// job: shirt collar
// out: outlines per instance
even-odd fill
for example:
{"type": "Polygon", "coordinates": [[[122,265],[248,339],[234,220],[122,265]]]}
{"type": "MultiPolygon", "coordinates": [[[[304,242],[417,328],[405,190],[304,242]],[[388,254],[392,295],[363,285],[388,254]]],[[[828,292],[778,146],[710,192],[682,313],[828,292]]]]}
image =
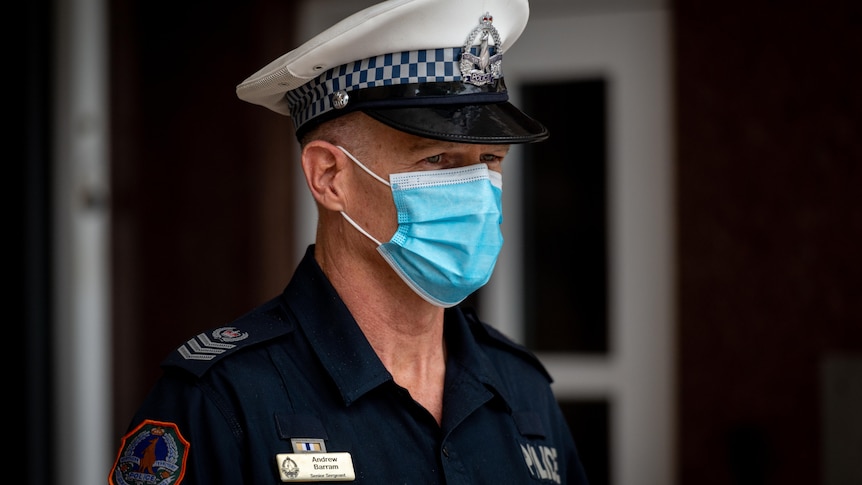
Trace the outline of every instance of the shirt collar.
{"type": "Polygon", "coordinates": [[[453,381],[446,384],[451,386],[455,379],[462,385],[468,382],[472,385],[486,389],[489,393],[500,397],[509,404],[511,403],[504,385],[505,380],[501,378],[499,372],[487,353],[476,339],[477,335],[484,334],[485,330],[480,322],[467,319],[461,309],[457,307],[446,309],[445,324],[445,336],[449,356],[447,364],[447,375],[453,376],[453,381]]]}
{"type": "Polygon", "coordinates": [[[392,379],[345,305],[314,258],[314,245],[310,245],[283,294],[283,298],[297,318],[297,323],[303,331],[320,361],[335,383],[346,405],[350,404],[366,392],[392,379]]]}
{"type": "MultiPolygon", "coordinates": [[[[393,379],[386,369],[345,305],[314,258],[314,244],[308,248],[283,294],[284,301],[292,311],[320,361],[335,383],[346,405],[350,404],[369,391],[393,379]]],[[[449,354],[447,366],[457,365],[458,379],[462,384],[467,380],[477,388],[483,388],[506,399],[502,382],[494,367],[475,339],[469,323],[459,308],[455,307],[445,310],[445,336],[449,354]]],[[[452,374],[447,369],[447,376],[452,374]]]]}

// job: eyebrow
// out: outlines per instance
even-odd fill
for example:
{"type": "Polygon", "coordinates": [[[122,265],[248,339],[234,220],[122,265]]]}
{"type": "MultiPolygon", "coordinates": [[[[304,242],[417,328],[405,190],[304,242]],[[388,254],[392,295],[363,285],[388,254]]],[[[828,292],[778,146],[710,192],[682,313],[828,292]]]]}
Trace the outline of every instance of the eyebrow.
{"type": "Polygon", "coordinates": [[[437,148],[443,150],[456,146],[457,144],[453,142],[449,142],[445,141],[422,138],[416,138],[409,146],[408,148],[414,150],[421,150],[431,148],[437,148]]]}
{"type": "MultiPolygon", "coordinates": [[[[413,151],[434,148],[441,151],[445,151],[461,144],[448,141],[430,139],[418,137],[408,145],[408,149],[413,151]]],[[[486,152],[490,154],[498,153],[501,151],[507,154],[510,150],[510,145],[497,145],[499,148],[486,152]]]]}

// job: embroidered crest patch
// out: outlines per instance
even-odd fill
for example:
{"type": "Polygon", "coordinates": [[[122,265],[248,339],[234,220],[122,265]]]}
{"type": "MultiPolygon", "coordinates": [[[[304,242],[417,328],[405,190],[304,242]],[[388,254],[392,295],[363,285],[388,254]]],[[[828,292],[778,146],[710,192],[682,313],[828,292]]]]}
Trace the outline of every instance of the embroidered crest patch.
{"type": "Polygon", "coordinates": [[[190,444],[183,437],[175,423],[146,420],[123,438],[117,458],[108,480],[110,485],[132,485],[143,484],[166,485],[179,485],[184,476],[187,455],[190,444]]]}

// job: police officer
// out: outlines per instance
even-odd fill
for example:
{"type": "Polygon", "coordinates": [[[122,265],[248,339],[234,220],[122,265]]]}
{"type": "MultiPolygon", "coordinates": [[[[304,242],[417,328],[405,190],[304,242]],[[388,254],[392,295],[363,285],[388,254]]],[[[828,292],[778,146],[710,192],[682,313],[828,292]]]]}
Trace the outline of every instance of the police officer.
{"type": "Polygon", "coordinates": [[[315,238],[282,294],[232,322],[192,337],[165,360],[163,375],[133,417],[109,475],[110,484],[252,484],[353,481],[368,484],[587,483],[574,441],[550,387],[550,376],[531,353],[457,305],[489,280],[501,247],[501,166],[511,144],[538,142],[549,136],[544,126],[509,103],[502,75],[504,53],[524,30],[530,9],[526,0],[390,0],[354,14],[258,71],[236,87],[239,98],[291,117],[302,149],[301,166],[320,215],[315,238]]]}

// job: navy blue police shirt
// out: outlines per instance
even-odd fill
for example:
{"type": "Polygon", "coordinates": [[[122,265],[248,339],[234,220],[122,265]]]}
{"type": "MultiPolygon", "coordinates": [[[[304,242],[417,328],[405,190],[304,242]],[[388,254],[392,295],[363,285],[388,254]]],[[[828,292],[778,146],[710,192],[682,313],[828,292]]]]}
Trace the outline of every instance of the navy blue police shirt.
{"type": "Polygon", "coordinates": [[[283,294],[223,327],[201,333],[185,342],[163,362],[164,373],[137,411],[122,442],[108,480],[112,484],[270,484],[306,480],[322,482],[348,480],[364,484],[587,484],[569,428],[551,391],[549,375],[532,354],[460,308],[446,309],[444,333],[448,351],[441,425],[394,382],[313,257],[312,244],[283,294]]]}

